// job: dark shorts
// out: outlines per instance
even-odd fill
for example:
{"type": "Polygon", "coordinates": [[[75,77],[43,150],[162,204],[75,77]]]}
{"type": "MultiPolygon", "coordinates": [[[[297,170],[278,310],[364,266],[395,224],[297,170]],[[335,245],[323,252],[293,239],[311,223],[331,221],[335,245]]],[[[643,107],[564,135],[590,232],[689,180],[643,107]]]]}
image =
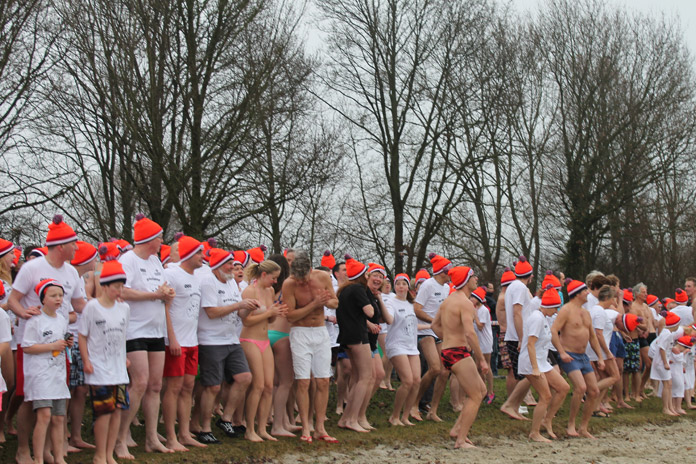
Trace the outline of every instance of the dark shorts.
{"type": "Polygon", "coordinates": [[[640,361],[640,349],[638,339],[625,343],[625,347],[626,355],[624,359],[623,369],[625,373],[636,373],[640,371],[641,364],[640,361]]]}
{"type": "Polygon", "coordinates": [[[199,345],[199,354],[200,379],[202,386],[214,386],[222,384],[223,379],[228,383],[233,383],[235,375],[250,371],[243,349],[240,344],[234,344],[230,345],[199,345]]]}
{"type": "Polygon", "coordinates": [[[440,356],[444,367],[448,370],[451,370],[452,366],[463,359],[471,357],[471,352],[465,347],[462,346],[458,347],[454,347],[442,349],[440,356]]]}
{"type": "Polygon", "coordinates": [[[125,385],[98,386],[90,385],[90,395],[94,418],[104,415],[113,413],[118,408],[124,410],[129,409],[129,396],[125,385]]]}
{"type": "Polygon", "coordinates": [[[507,345],[504,339],[506,332],[501,331],[498,337],[498,355],[500,359],[502,367],[506,369],[512,369],[512,364],[510,360],[508,352],[507,345]]]}
{"type": "Polygon", "coordinates": [[[438,344],[442,342],[442,340],[437,337],[433,335],[418,335],[417,337],[417,341],[420,345],[421,340],[422,340],[429,337],[434,339],[436,344],[438,344]]]}
{"type": "Polygon", "coordinates": [[[84,373],[83,362],[80,351],[77,347],[75,347],[69,351],[71,351],[71,362],[69,378],[69,387],[72,389],[84,385],[84,373]]]}
{"type": "Polygon", "coordinates": [[[610,343],[610,350],[614,357],[622,359],[626,358],[625,343],[622,336],[617,331],[613,331],[612,336],[610,343]]]}
{"type": "Polygon", "coordinates": [[[337,360],[345,359],[349,359],[349,355],[347,351],[342,347],[339,347],[338,349],[337,356],[337,360]]]}
{"type": "Polygon", "coordinates": [[[512,369],[513,375],[516,380],[522,380],[526,377],[518,374],[518,369],[519,349],[518,351],[519,341],[507,341],[506,345],[511,365],[510,369],[512,369]]]}
{"type": "Polygon", "coordinates": [[[164,352],[166,348],[164,338],[135,338],[137,339],[127,340],[126,343],[126,352],[144,351],[151,352],[164,352]]]}
{"type": "Polygon", "coordinates": [[[656,333],[654,332],[650,332],[652,333],[649,333],[646,340],[647,340],[647,345],[649,346],[657,337],[656,333]]]}
{"type": "Polygon", "coordinates": [[[572,358],[572,361],[567,363],[560,360],[559,364],[561,368],[566,374],[570,374],[572,372],[576,370],[580,370],[583,375],[593,372],[593,369],[588,356],[584,353],[575,353],[567,351],[566,353],[572,358]]]}
{"type": "Polygon", "coordinates": [[[639,345],[639,349],[648,348],[650,343],[647,338],[639,337],[638,340],[639,345]]]}
{"type": "Polygon", "coordinates": [[[560,357],[557,351],[551,350],[550,351],[549,349],[547,358],[549,363],[553,366],[561,365],[560,364],[560,357]]]}

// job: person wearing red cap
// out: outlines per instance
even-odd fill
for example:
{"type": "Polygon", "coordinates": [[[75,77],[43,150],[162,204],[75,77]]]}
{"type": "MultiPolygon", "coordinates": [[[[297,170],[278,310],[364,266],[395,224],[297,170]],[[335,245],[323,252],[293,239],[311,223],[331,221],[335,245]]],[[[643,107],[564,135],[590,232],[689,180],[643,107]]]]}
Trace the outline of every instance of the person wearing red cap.
{"type": "Polygon", "coordinates": [[[128,444],[135,444],[129,434],[131,423],[142,403],[145,422],[145,451],[168,453],[174,452],[162,445],[157,436],[157,429],[165,354],[166,317],[165,307],[175,296],[174,291],[165,281],[163,267],[157,255],[162,243],[162,229],[158,224],[138,213],[134,227],[134,248],[124,253],[119,259],[128,279],[122,291],[122,298],[130,307],[130,313],[127,334],[127,357],[130,362],[129,372],[131,381],[129,389],[130,407],[124,415],[115,449],[117,456],[122,458],[129,456],[128,444]]]}
{"type": "Polygon", "coordinates": [[[198,340],[197,333],[201,296],[200,282],[193,272],[202,266],[203,258],[203,244],[192,237],[182,236],[177,240],[179,259],[178,265],[166,268],[164,272],[164,280],[174,289],[175,297],[165,304],[167,335],[165,339],[166,350],[163,375],[167,380],[162,402],[163,418],[166,431],[166,447],[175,451],[187,451],[186,445],[199,447],[206,446],[191,437],[190,428],[192,395],[198,368],[198,340]],[[178,419],[179,428],[178,437],[174,426],[178,419]]]}
{"type": "MultiPolygon", "coordinates": [[[[628,400],[632,400],[639,403],[643,400],[638,391],[640,384],[640,376],[639,372],[641,367],[640,356],[639,328],[637,327],[628,334],[631,340],[625,340],[625,349],[626,353],[623,366],[623,379],[624,397],[628,400]]],[[[643,317],[642,312],[633,306],[635,296],[632,288],[626,288],[621,292],[620,297],[625,314],[633,314],[638,317],[643,317]]]]}
{"type": "Polygon", "coordinates": [[[489,368],[479,346],[473,323],[475,314],[473,305],[470,300],[471,295],[478,285],[478,279],[471,268],[464,266],[450,268],[448,272],[455,290],[443,302],[433,322],[432,327],[435,333],[440,335],[442,339],[441,358],[445,369],[456,376],[460,386],[465,394],[462,409],[456,422],[450,432],[450,437],[456,437],[455,448],[470,448],[475,447],[468,438],[468,434],[478,412],[479,407],[486,393],[486,387],[478,372],[485,375],[489,368]]]}
{"type": "MultiPolygon", "coordinates": [[[[600,353],[600,348],[590,315],[582,306],[586,302],[589,291],[584,283],[574,280],[566,279],[566,285],[569,301],[561,308],[551,329],[552,335],[552,343],[556,348],[561,359],[560,367],[564,370],[574,387],[570,407],[567,431],[568,436],[594,438],[589,432],[588,428],[589,422],[599,400],[599,391],[596,378],[591,364],[585,352],[588,341],[595,353],[600,353]],[[585,393],[586,397],[580,427],[576,430],[575,422],[585,393]]],[[[605,369],[604,359],[598,358],[597,365],[600,371],[605,369]]]]}
{"type": "MultiPolygon", "coordinates": [[[[431,329],[418,330],[419,348],[427,363],[428,369],[422,378],[418,394],[418,401],[422,399],[434,379],[435,383],[431,403],[426,418],[438,422],[442,421],[437,414],[439,403],[445,390],[449,373],[443,366],[440,358],[441,346],[441,341],[431,329]]],[[[429,257],[432,267],[432,277],[423,282],[418,290],[414,303],[414,310],[421,324],[431,324],[438,312],[441,304],[449,294],[449,284],[450,279],[448,272],[452,267],[451,262],[447,259],[434,253],[430,253],[429,257]]],[[[420,415],[415,407],[411,414],[417,421],[420,415]]]]}
{"type": "Polygon", "coordinates": [[[331,343],[324,322],[324,307],[337,308],[338,302],[330,277],[326,272],[312,269],[308,254],[301,250],[295,250],[295,258],[290,268],[290,275],[283,284],[282,291],[283,301],[287,306],[287,320],[292,324],[289,337],[297,389],[296,397],[302,425],[301,440],[310,442],[314,439],[334,443],[339,442],[327,433],[324,425],[328,400],[329,380],[332,376],[331,367],[331,343]],[[315,423],[314,435],[311,434],[310,401],[309,394],[310,380],[313,375],[316,381],[316,391],[314,395],[315,423]]]}
{"type": "Polygon", "coordinates": [[[531,310],[524,323],[524,332],[520,352],[518,367],[520,373],[525,375],[539,395],[539,401],[535,408],[529,438],[536,442],[551,442],[540,434],[542,424],[552,439],[557,438],[553,431],[552,420],[563,402],[569,390],[569,386],[558,371],[548,361],[549,346],[552,339],[549,321],[556,313],[561,304],[561,298],[553,283],[547,283],[547,287],[540,299],[538,304],[531,310]]]}
{"type": "Polygon", "coordinates": [[[684,329],[680,327],[681,319],[678,315],[670,311],[664,311],[662,315],[664,318],[664,327],[660,332],[657,338],[654,342],[653,359],[650,374],[650,379],[662,382],[662,392],[663,414],[670,416],[675,416],[680,415],[673,409],[672,396],[672,375],[671,370],[673,361],[672,354],[672,349],[676,340],[684,335],[684,329]]]}
{"type": "Polygon", "coordinates": [[[386,356],[396,369],[401,383],[395,395],[393,412],[388,420],[391,424],[396,426],[413,425],[409,420],[410,411],[415,405],[417,395],[420,382],[420,363],[417,342],[417,331],[419,327],[413,308],[413,298],[409,292],[410,286],[408,274],[396,274],[394,281],[395,296],[386,303],[387,309],[393,317],[385,341],[385,348],[386,356]]]}
{"type": "Polygon", "coordinates": [[[94,463],[114,463],[114,450],[119,431],[122,411],[130,406],[126,388],[129,381],[127,366],[126,341],[130,307],[120,299],[126,278],[125,271],[119,262],[111,258],[103,264],[99,277],[100,292],[98,297],[90,300],[85,307],[79,322],[79,350],[84,363],[85,383],[89,386],[93,412],[95,447],[94,463]]]}
{"type": "Polygon", "coordinates": [[[220,391],[223,380],[232,385],[223,401],[224,408],[222,417],[215,424],[229,437],[242,437],[247,430],[241,424],[241,415],[244,398],[252,379],[248,363],[239,339],[242,328],[241,318],[259,307],[258,301],[249,299],[243,300],[240,291],[233,278],[233,256],[230,252],[217,248],[213,248],[208,251],[211,274],[205,275],[201,280],[201,309],[199,313],[198,328],[200,382],[203,387],[200,404],[200,430],[196,436],[198,441],[205,444],[216,444],[220,443],[211,430],[211,420],[217,397],[220,391]],[[232,420],[239,420],[235,425],[232,420]]]}
{"type": "MultiPolygon", "coordinates": [[[[12,323],[7,311],[0,309],[0,364],[3,368],[0,372],[0,403],[4,396],[10,396],[2,394],[14,387],[14,361],[11,347],[12,335],[12,323]],[[5,378],[7,376],[7,383],[5,378]]],[[[5,398],[5,405],[0,404],[0,443],[4,443],[5,439],[4,433],[5,417],[4,411],[5,411],[10,398],[5,398]]],[[[5,288],[1,280],[0,282],[0,303],[7,299],[5,288]]]]}
{"type": "Polygon", "coordinates": [[[421,269],[416,273],[415,278],[415,282],[414,287],[417,294],[421,284],[431,277],[427,270],[425,269],[421,269]]]}
{"type": "Polygon", "coordinates": [[[688,413],[682,408],[682,404],[685,393],[685,354],[693,348],[693,342],[691,336],[685,335],[677,339],[671,353],[671,374],[672,392],[671,390],[672,410],[679,415],[685,415],[688,413]]]}
{"type": "Polygon", "coordinates": [[[516,278],[507,288],[504,299],[506,329],[504,338],[510,360],[511,367],[508,371],[506,382],[506,388],[509,396],[499,410],[512,418],[519,420],[527,420],[519,412],[521,404],[529,390],[530,382],[518,373],[518,358],[521,349],[519,343],[523,334],[523,321],[526,314],[525,307],[530,303],[532,296],[528,287],[533,277],[533,267],[524,256],[520,256],[518,261],[514,262],[514,274],[516,278]]]}
{"type": "MultiPolygon", "coordinates": [[[[346,352],[340,345],[337,340],[340,329],[337,323],[337,319],[334,318],[335,336],[332,340],[333,344],[336,349],[336,382],[337,386],[336,403],[336,415],[342,415],[351,372],[351,364],[346,352]]],[[[346,263],[342,261],[337,263],[332,269],[332,281],[335,294],[340,287],[348,281],[346,263]]]]}
{"type": "Polygon", "coordinates": [[[41,313],[27,321],[22,341],[24,354],[23,365],[25,382],[24,389],[24,398],[31,406],[37,417],[32,437],[34,457],[34,462],[42,464],[47,453],[44,449],[47,432],[50,428],[52,452],[55,463],[65,464],[63,452],[64,438],[64,417],[66,413],[67,401],[70,397],[69,389],[65,380],[67,375],[64,350],[73,346],[73,337],[68,331],[68,322],[59,312],[64,294],[61,284],[53,278],[40,281],[34,289],[42,306],[41,313]]]}
{"type": "Polygon", "coordinates": [[[337,317],[339,328],[338,341],[344,350],[348,352],[351,366],[352,378],[352,388],[348,391],[346,405],[342,415],[338,422],[339,427],[365,433],[371,431],[359,424],[359,413],[363,404],[371,395],[371,390],[373,379],[373,370],[372,357],[368,339],[367,318],[373,316],[376,310],[370,297],[372,295],[367,286],[366,274],[368,266],[354,259],[349,255],[345,255],[348,280],[337,291],[338,302],[337,317]]]}
{"type": "MultiPolygon", "coordinates": [[[[64,222],[62,216],[56,215],[49,225],[46,240],[47,251],[45,256],[30,260],[22,266],[13,283],[13,288],[8,300],[8,305],[18,318],[19,323],[15,333],[17,341],[16,379],[15,398],[24,396],[23,353],[22,342],[25,326],[32,317],[41,314],[39,298],[34,291],[34,287],[42,280],[51,278],[61,282],[64,292],[62,303],[58,311],[68,322],[76,320],[76,311],[81,312],[86,302],[80,291],[81,281],[77,271],[69,263],[74,257],[77,250],[77,236],[71,227],[64,222]]],[[[32,411],[29,403],[25,401],[18,410],[18,444],[16,460],[21,463],[30,462],[29,437],[29,425],[32,420],[32,411]]]]}
{"type": "MultiPolygon", "coordinates": [[[[486,300],[486,287],[479,287],[472,292],[471,300],[475,310],[475,330],[483,356],[490,367],[491,363],[491,354],[493,350],[493,339],[492,322],[490,310],[485,304],[486,300]]],[[[495,397],[493,390],[493,374],[490,368],[483,380],[485,381],[487,390],[486,399],[486,403],[490,405],[493,401],[495,397]]]]}
{"type": "MultiPolygon", "coordinates": [[[[509,356],[505,339],[507,328],[507,322],[505,304],[505,297],[507,289],[512,282],[516,280],[514,274],[510,268],[506,267],[501,277],[500,290],[496,303],[496,318],[498,322],[499,330],[497,342],[498,344],[498,354],[502,367],[508,371],[508,378],[512,369],[512,364],[509,356]]],[[[511,393],[515,385],[510,381],[507,390],[508,397],[511,393]]]]}

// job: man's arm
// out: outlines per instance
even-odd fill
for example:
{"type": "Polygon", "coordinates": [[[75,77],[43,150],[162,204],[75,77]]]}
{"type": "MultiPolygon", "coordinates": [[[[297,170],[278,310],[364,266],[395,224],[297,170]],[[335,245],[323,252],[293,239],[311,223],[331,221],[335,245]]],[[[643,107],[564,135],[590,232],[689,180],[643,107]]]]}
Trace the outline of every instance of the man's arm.
{"type": "Polygon", "coordinates": [[[34,306],[25,309],[21,303],[21,300],[25,295],[18,290],[13,289],[8,298],[8,305],[10,309],[14,312],[17,317],[24,319],[28,319],[33,316],[38,315],[41,313],[40,307],[34,306]]]}
{"type": "Polygon", "coordinates": [[[336,309],[338,306],[338,299],[334,291],[332,282],[329,274],[328,274],[323,271],[319,271],[319,279],[323,286],[323,290],[328,293],[328,301],[322,306],[332,309],[336,309]]]}
{"type": "Polygon", "coordinates": [[[572,359],[567,354],[561,343],[559,333],[563,328],[566,322],[567,318],[567,310],[562,308],[556,318],[551,328],[552,343],[556,349],[559,355],[565,362],[569,362],[572,359]]]}
{"type": "Polygon", "coordinates": [[[439,339],[443,339],[443,330],[441,316],[442,311],[438,311],[430,326],[430,328],[436,335],[439,339]]]}
{"type": "Polygon", "coordinates": [[[488,368],[486,361],[481,351],[477,336],[474,330],[473,319],[475,316],[475,312],[471,303],[467,301],[468,305],[464,304],[460,314],[462,325],[464,329],[465,335],[471,351],[473,351],[475,360],[480,367],[480,370],[483,374],[487,372],[488,368]]]}
{"type": "Polygon", "coordinates": [[[425,322],[433,323],[434,319],[429,316],[428,314],[423,311],[423,305],[414,302],[413,307],[414,305],[414,311],[418,319],[425,322]]]}
{"type": "Polygon", "coordinates": [[[513,316],[515,329],[517,333],[517,337],[521,343],[523,336],[523,325],[522,312],[523,306],[520,304],[513,304],[513,316]]]}

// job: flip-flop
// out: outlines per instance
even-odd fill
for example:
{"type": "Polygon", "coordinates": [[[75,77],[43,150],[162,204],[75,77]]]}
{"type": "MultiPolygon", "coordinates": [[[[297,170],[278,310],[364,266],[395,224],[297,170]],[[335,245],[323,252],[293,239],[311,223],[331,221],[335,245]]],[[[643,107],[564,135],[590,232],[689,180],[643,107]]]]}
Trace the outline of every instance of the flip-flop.
{"type": "Polygon", "coordinates": [[[305,442],[311,444],[313,440],[312,436],[307,436],[304,435],[300,436],[300,441],[305,442]]]}
{"type": "Polygon", "coordinates": [[[338,444],[339,440],[335,438],[330,436],[327,434],[328,435],[323,435],[318,437],[314,437],[316,440],[328,443],[338,444]]]}

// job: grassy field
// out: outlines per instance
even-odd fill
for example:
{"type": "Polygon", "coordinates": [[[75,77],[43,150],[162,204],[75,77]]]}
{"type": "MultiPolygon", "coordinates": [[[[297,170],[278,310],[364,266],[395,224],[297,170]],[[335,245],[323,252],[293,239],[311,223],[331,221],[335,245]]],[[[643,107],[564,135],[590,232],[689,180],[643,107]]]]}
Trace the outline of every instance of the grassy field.
{"type": "MultiPolygon", "coordinates": [[[[164,455],[143,453],[142,446],[130,449],[138,463],[194,463],[198,464],[217,463],[260,463],[275,460],[282,461],[285,454],[306,454],[310,463],[311,456],[339,449],[343,452],[358,448],[364,449],[383,444],[390,444],[396,447],[424,443],[437,443],[448,444],[447,434],[457,416],[450,406],[448,392],[446,392],[440,410],[444,423],[423,422],[413,427],[393,427],[386,421],[391,412],[393,392],[379,390],[368,411],[368,417],[377,429],[368,435],[345,431],[336,427],[337,417],[333,412],[335,408],[334,388],[332,388],[327,426],[328,432],[340,440],[340,444],[313,443],[309,444],[301,443],[298,438],[282,438],[277,442],[251,443],[241,439],[229,439],[213,425],[214,432],[223,444],[202,449],[197,449],[184,453],[164,455]]],[[[519,437],[520,440],[527,440],[529,422],[522,422],[509,419],[497,410],[503,402],[505,388],[504,380],[495,380],[496,399],[492,405],[482,405],[470,436],[475,443],[477,435],[519,437]]],[[[622,410],[607,418],[592,418],[590,431],[599,433],[603,430],[609,430],[619,425],[664,424],[679,420],[661,414],[661,404],[659,399],[651,398],[640,404],[634,404],[635,410],[622,410]]],[[[0,463],[13,463],[16,446],[16,437],[8,437],[8,441],[0,451],[0,463]]],[[[568,399],[554,422],[556,434],[562,439],[565,435],[568,399]]],[[[92,453],[84,451],[69,456],[68,463],[91,463],[92,453]]],[[[134,437],[138,443],[143,443],[143,427],[133,427],[134,437]]],[[[84,436],[89,442],[92,438],[88,430],[84,436]]],[[[86,416],[85,424],[91,419],[86,416]]]]}

